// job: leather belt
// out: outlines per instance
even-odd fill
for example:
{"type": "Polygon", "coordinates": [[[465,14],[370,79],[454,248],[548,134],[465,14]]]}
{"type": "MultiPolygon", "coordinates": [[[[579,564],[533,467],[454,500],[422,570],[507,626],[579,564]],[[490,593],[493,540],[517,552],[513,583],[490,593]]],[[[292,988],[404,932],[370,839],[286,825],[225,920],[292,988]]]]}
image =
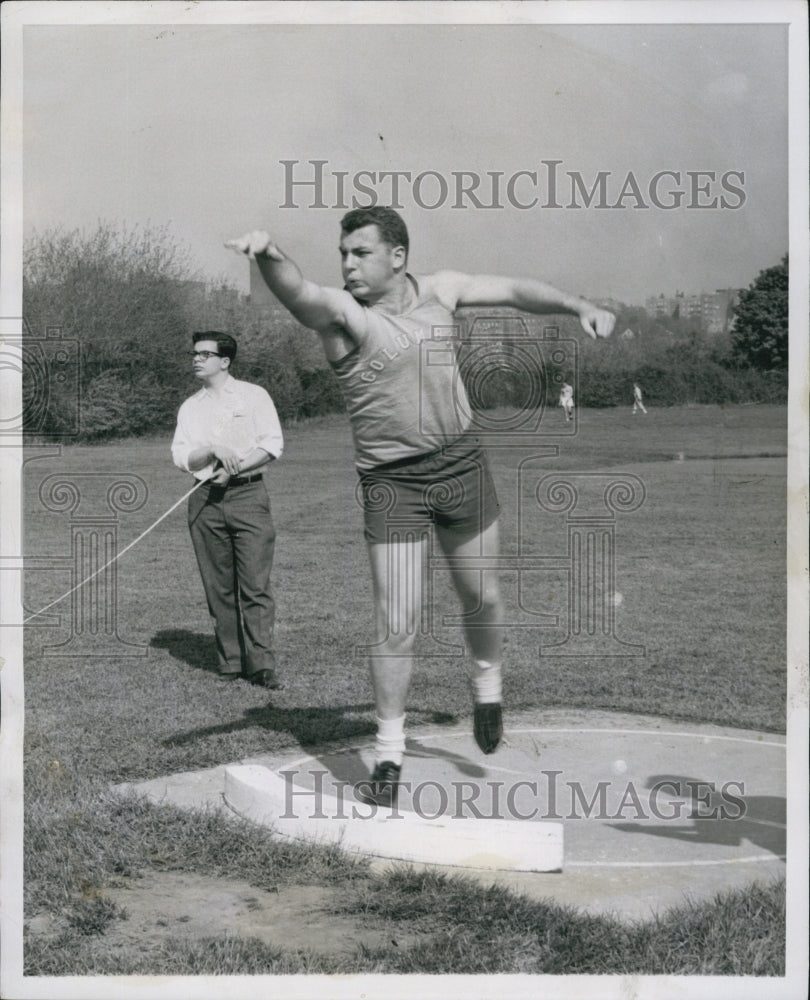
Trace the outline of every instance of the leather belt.
{"type": "Polygon", "coordinates": [[[263,479],[261,472],[255,474],[238,477],[232,477],[226,485],[228,487],[245,485],[263,479]]]}
{"type": "Polygon", "coordinates": [[[233,477],[224,485],[213,483],[209,481],[205,481],[205,485],[215,488],[221,489],[228,488],[235,486],[240,486],[255,482],[263,478],[261,471],[255,474],[238,477],[233,477]]]}

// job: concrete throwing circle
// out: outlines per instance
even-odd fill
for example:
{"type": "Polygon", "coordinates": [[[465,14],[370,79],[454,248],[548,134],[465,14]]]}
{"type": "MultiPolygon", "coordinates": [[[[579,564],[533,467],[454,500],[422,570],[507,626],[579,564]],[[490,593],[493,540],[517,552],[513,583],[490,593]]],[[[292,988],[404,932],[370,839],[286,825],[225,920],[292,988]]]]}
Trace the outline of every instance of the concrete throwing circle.
{"type": "Polygon", "coordinates": [[[393,811],[368,805],[354,797],[353,785],[367,779],[373,762],[371,745],[324,749],[269,768],[258,764],[234,765],[225,769],[225,801],[235,811],[292,837],[339,841],[344,847],[386,858],[512,872],[568,872],[580,869],[631,869],[726,869],[734,867],[771,872],[785,857],[786,829],[785,742],[771,735],[661,723],[661,728],[602,728],[591,724],[512,728],[495,754],[483,757],[467,730],[446,729],[412,734],[408,740],[398,804],[393,811]]]}

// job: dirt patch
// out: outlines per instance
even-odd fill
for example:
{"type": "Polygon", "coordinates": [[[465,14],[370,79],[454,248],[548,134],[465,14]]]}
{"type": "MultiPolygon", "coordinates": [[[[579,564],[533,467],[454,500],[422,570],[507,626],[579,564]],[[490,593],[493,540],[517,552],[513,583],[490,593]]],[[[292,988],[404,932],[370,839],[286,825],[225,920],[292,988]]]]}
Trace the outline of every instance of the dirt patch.
{"type": "MultiPolygon", "coordinates": [[[[330,912],[339,900],[340,887],[304,886],[279,886],[278,892],[259,889],[243,881],[177,872],[151,873],[130,881],[126,886],[103,890],[103,896],[125,911],[127,918],[113,920],[104,931],[105,942],[112,948],[134,946],[141,948],[168,938],[192,939],[233,937],[254,938],[269,946],[292,951],[309,951],[324,954],[345,954],[353,952],[361,944],[374,948],[389,943],[390,933],[366,927],[358,920],[330,912]]],[[[57,922],[41,916],[29,921],[28,933],[51,936],[58,932],[57,922]]],[[[419,939],[414,935],[410,941],[398,928],[397,943],[405,947],[419,939]]]]}

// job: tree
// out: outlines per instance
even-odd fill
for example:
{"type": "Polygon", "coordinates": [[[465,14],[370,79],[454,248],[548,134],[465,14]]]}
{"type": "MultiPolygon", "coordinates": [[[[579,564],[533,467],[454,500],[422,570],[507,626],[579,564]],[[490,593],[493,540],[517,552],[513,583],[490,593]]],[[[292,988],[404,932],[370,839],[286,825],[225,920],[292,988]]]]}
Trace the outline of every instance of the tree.
{"type": "Polygon", "coordinates": [[[788,366],[788,257],[786,253],[779,265],[763,270],[749,287],[741,293],[739,302],[735,310],[731,335],[734,357],[737,362],[762,370],[786,370],[788,366]]]}
{"type": "MultiPolygon", "coordinates": [[[[24,242],[23,313],[26,325],[35,341],[44,337],[49,329],[56,329],[68,341],[80,346],[80,366],[72,389],[81,398],[79,438],[142,432],[169,425],[173,419],[180,385],[187,381],[189,340],[187,304],[195,276],[188,262],[187,252],[177,246],[166,228],[131,229],[103,222],[92,232],[52,230],[33,234],[24,242]]],[[[35,429],[46,435],[60,431],[58,410],[52,407],[35,429]]],[[[24,387],[32,372],[23,369],[24,387]]]]}
{"type": "Polygon", "coordinates": [[[234,335],[239,343],[235,377],[257,382],[269,391],[283,420],[344,408],[334,375],[321,360],[316,338],[283,310],[249,303],[224,279],[209,284],[191,269],[187,251],[176,243],[167,228],[131,228],[102,221],[93,232],[52,230],[30,235],[24,247],[23,312],[28,344],[23,361],[24,425],[26,431],[54,437],[66,434],[81,440],[171,432],[180,402],[198,388],[189,357],[193,330],[223,330],[234,335]],[[63,344],[71,344],[70,367],[59,365],[59,379],[49,377],[48,358],[66,353],[63,344]],[[61,339],[47,342],[53,332],[61,339]],[[36,349],[40,342],[52,350],[36,349]]]}
{"type": "Polygon", "coordinates": [[[166,229],[131,229],[101,222],[94,232],[52,230],[34,234],[25,242],[23,284],[25,317],[34,332],[51,325],[61,327],[65,335],[81,340],[84,364],[101,368],[142,366],[146,358],[156,367],[176,362],[178,336],[185,332],[183,282],[193,277],[183,251],[177,247],[166,229]]]}

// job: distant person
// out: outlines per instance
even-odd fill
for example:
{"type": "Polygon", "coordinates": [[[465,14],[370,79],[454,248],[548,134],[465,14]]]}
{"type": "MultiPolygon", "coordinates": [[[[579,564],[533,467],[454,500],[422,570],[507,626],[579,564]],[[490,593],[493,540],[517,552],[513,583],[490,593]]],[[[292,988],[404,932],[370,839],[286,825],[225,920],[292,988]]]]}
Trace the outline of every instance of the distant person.
{"type": "Polygon", "coordinates": [[[469,408],[450,340],[443,364],[429,364],[424,343],[453,336],[455,309],[462,306],[513,306],[531,313],[573,313],[590,336],[609,336],[614,324],[614,315],[538,281],[444,271],[416,277],[407,272],[409,237],[403,220],[392,208],[375,207],[350,211],[341,221],[342,289],[322,287],[304,278],[297,266],[264,231],[254,231],[226,245],[254,257],[268,286],[299,322],[316,331],[343,391],[352,425],[372,574],[379,654],[370,657],[377,725],[374,768],[370,780],[355,787],[358,796],[385,807],[396,800],[405,746],[405,709],[413,663],[413,648],[421,613],[427,534],[432,529],[450,564],[452,579],[463,606],[466,638],[472,655],[473,733],[481,752],[491,754],[502,738],[501,679],[502,603],[496,574],[480,570],[477,560],[498,554],[498,501],[485,455],[471,427],[469,408]],[[425,529],[415,541],[390,534],[390,513],[407,520],[409,534],[420,521],[425,529]]]}
{"type": "Polygon", "coordinates": [[[645,415],[647,412],[642,399],[642,392],[638,384],[634,384],[633,389],[633,395],[634,399],[633,406],[633,413],[634,415],[639,408],[645,415]]]}
{"type": "Polygon", "coordinates": [[[279,687],[273,649],[275,609],[270,580],[274,552],[275,534],[268,492],[263,473],[269,463],[281,457],[284,441],[275,406],[264,387],[234,379],[229,372],[238,348],[235,339],[226,333],[207,331],[193,334],[193,368],[203,387],[180,406],[172,448],[173,462],[203,482],[188,499],[188,523],[210,613],[214,621],[220,679],[230,681],[244,677],[253,684],[271,689],[279,687]]]}
{"type": "Polygon", "coordinates": [[[561,389],[559,401],[559,405],[563,408],[566,422],[573,420],[574,403],[573,392],[573,388],[569,383],[564,383],[561,389]]]}

